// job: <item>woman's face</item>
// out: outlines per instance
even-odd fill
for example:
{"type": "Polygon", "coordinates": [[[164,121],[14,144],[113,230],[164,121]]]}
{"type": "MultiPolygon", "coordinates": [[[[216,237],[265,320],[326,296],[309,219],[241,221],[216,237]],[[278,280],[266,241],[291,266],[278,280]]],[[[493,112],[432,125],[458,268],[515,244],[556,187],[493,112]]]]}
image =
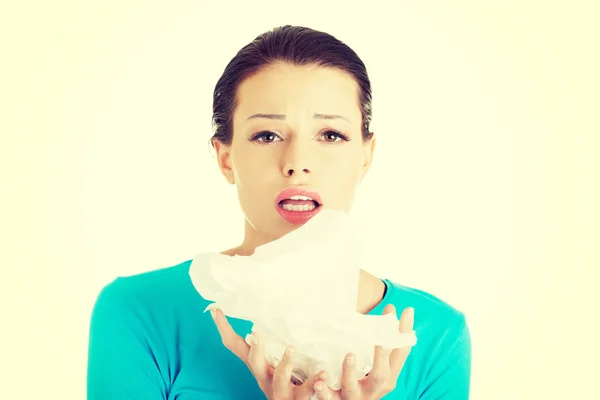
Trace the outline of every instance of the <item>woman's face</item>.
{"type": "Polygon", "coordinates": [[[370,166],[375,139],[365,143],[362,139],[362,122],[358,99],[358,86],[354,79],[338,69],[314,66],[297,66],[279,62],[266,67],[244,81],[238,88],[238,104],[233,117],[233,139],[230,146],[215,143],[220,168],[229,182],[236,185],[239,199],[247,224],[259,245],[276,239],[300,226],[313,211],[296,211],[300,207],[285,207],[276,200],[285,189],[307,189],[320,197],[318,210],[329,209],[349,211],[353,202],[355,190],[370,166]]]}

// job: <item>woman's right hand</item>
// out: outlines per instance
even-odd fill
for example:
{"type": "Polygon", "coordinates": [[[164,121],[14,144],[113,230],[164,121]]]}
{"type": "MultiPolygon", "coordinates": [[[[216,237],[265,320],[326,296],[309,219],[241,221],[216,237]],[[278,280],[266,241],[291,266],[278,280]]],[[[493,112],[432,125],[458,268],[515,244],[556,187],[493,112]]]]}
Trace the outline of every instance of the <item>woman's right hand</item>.
{"type": "Polygon", "coordinates": [[[320,382],[324,387],[327,377],[323,371],[316,374],[308,379],[299,386],[294,385],[291,381],[294,355],[293,347],[288,347],[281,360],[275,368],[271,367],[266,360],[260,335],[255,332],[251,337],[253,345],[249,346],[244,339],[233,330],[222,311],[217,309],[211,312],[221,336],[223,344],[246,364],[254,376],[259,386],[269,400],[309,400],[314,393],[315,383],[320,382]]]}
{"type": "Polygon", "coordinates": [[[294,354],[294,348],[290,346],[287,348],[281,360],[275,368],[271,367],[267,362],[265,357],[260,335],[257,333],[253,333],[251,339],[253,344],[250,346],[248,366],[254,375],[260,387],[270,400],[291,399],[296,399],[309,400],[314,393],[314,387],[317,381],[326,382],[327,376],[324,371],[317,373],[298,386],[291,383],[294,354]]]}

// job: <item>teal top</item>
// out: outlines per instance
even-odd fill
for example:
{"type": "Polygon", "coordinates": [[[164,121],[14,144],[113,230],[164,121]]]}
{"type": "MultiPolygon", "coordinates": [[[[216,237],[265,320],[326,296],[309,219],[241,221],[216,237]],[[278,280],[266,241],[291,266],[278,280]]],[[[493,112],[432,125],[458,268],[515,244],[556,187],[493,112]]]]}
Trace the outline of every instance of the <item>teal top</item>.
{"type": "MultiPolygon", "coordinates": [[[[209,313],[203,312],[211,302],[201,297],[192,284],[189,272],[192,259],[174,266],[128,277],[119,277],[104,287],[97,298],[91,317],[88,360],[87,391],[88,400],[188,400],[211,399],[219,400],[266,399],[246,365],[222,345],[218,331],[209,313]]],[[[383,299],[369,314],[381,315],[386,304],[394,304],[399,317],[404,308],[413,307],[415,311],[415,329],[418,341],[411,351],[397,382],[396,389],[383,398],[387,400],[440,399],[460,400],[469,398],[471,355],[470,337],[464,314],[428,293],[384,280],[387,289],[383,299]]],[[[242,337],[251,332],[252,322],[230,318],[233,329],[242,337]]]]}

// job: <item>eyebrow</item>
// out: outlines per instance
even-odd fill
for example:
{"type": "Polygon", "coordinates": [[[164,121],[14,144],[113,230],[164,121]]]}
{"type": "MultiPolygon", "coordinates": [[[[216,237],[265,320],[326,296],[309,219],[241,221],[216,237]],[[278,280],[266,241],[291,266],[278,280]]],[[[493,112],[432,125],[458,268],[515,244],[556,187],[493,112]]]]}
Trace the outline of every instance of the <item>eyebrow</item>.
{"type": "MultiPolygon", "coordinates": [[[[258,113],[260,114],[255,114],[251,116],[246,120],[257,118],[262,118],[280,120],[285,120],[286,116],[282,114],[266,114],[258,113]]],[[[329,114],[321,114],[315,113],[317,114],[313,114],[313,119],[323,119],[327,120],[336,119],[343,119],[350,122],[347,118],[339,115],[329,114]]]]}

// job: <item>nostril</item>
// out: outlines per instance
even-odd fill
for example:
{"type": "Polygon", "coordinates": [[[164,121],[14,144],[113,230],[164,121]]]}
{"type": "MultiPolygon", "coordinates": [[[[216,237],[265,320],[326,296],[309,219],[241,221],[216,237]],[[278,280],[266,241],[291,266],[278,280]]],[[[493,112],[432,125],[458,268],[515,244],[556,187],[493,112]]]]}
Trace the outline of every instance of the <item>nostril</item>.
{"type": "MultiPolygon", "coordinates": [[[[285,172],[287,176],[292,176],[294,174],[295,170],[296,169],[289,169],[285,172]]],[[[305,168],[301,170],[307,174],[311,173],[310,170],[311,169],[305,168]]]]}

